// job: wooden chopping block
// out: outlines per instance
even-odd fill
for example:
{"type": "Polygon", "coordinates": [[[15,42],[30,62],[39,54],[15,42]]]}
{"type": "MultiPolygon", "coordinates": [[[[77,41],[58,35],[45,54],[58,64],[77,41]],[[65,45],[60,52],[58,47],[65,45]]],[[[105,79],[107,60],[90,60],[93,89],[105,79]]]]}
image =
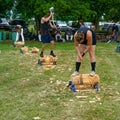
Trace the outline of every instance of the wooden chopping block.
{"type": "Polygon", "coordinates": [[[29,47],[25,46],[21,48],[20,51],[22,54],[27,53],[28,52],[28,48],[29,47]]]}
{"type": "Polygon", "coordinates": [[[78,84],[89,85],[94,85],[98,83],[99,81],[99,77],[96,73],[94,76],[92,76],[88,74],[81,74],[71,77],[71,79],[74,84],[78,84]]]}
{"type": "Polygon", "coordinates": [[[43,56],[45,57],[40,57],[40,61],[42,62],[49,63],[57,62],[58,58],[57,57],[47,56],[43,56]]]}
{"type": "Polygon", "coordinates": [[[21,47],[22,46],[23,48],[24,44],[23,42],[14,42],[14,47],[21,47]]]}
{"type": "Polygon", "coordinates": [[[39,51],[39,49],[35,47],[32,48],[32,53],[38,53],[39,51]]]}
{"type": "Polygon", "coordinates": [[[95,74],[94,76],[90,76],[89,74],[78,74],[80,75],[72,76],[71,79],[72,81],[75,86],[76,89],[89,88],[94,86],[98,84],[99,82],[99,78],[100,80],[99,75],[95,74]]]}

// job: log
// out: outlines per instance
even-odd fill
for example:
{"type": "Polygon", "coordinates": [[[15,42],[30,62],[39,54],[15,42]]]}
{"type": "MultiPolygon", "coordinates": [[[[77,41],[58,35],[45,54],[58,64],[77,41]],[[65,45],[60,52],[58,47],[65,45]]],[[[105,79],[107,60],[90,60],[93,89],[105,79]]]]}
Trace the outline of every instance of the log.
{"type": "Polygon", "coordinates": [[[81,74],[71,77],[73,83],[76,84],[90,85],[94,85],[99,82],[99,77],[96,73],[94,76],[92,76],[88,74],[81,74]]]}
{"type": "Polygon", "coordinates": [[[93,88],[97,87],[96,89],[99,89],[97,88],[99,87],[95,85],[98,85],[99,81],[100,80],[99,75],[95,74],[94,76],[90,76],[89,74],[78,74],[80,75],[72,76],[71,79],[72,83],[74,84],[76,89],[80,90],[81,89],[95,87],[93,88]]]}
{"type": "Polygon", "coordinates": [[[48,70],[54,68],[58,59],[57,57],[53,57],[49,55],[49,56],[40,57],[40,59],[38,59],[38,63],[41,67],[42,65],[44,69],[48,70]]]}
{"type": "Polygon", "coordinates": [[[20,53],[22,53],[23,54],[28,52],[28,48],[29,47],[25,46],[20,49],[20,53]]]}
{"type": "Polygon", "coordinates": [[[32,53],[38,53],[39,51],[39,49],[35,47],[32,48],[32,53]]]}
{"type": "Polygon", "coordinates": [[[24,47],[24,42],[14,42],[14,47],[24,47]]]}
{"type": "Polygon", "coordinates": [[[57,57],[47,56],[43,56],[45,57],[40,57],[40,61],[47,64],[50,64],[54,62],[57,62],[58,58],[57,57]]]}

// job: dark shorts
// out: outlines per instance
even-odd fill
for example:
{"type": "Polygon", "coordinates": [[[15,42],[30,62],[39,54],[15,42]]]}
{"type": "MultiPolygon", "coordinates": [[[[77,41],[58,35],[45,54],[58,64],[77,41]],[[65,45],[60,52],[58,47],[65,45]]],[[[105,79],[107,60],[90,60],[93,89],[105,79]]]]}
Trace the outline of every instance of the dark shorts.
{"type": "Polygon", "coordinates": [[[53,41],[53,39],[51,35],[43,35],[45,36],[41,36],[41,41],[44,43],[51,43],[49,42],[53,41]]]}
{"type": "Polygon", "coordinates": [[[92,43],[92,45],[96,45],[97,42],[95,38],[92,43]]]}
{"type": "MultiPolygon", "coordinates": [[[[92,45],[96,45],[96,41],[97,43],[96,39],[93,39],[92,41],[92,45]]],[[[81,43],[82,44],[87,45],[88,44],[87,40],[86,40],[81,43]]]]}

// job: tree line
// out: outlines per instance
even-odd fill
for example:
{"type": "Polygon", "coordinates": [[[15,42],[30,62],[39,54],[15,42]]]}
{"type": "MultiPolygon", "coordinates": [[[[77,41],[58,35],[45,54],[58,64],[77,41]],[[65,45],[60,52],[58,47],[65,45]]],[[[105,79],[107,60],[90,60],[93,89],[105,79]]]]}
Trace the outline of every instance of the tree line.
{"type": "Polygon", "coordinates": [[[9,15],[11,14],[10,12],[12,9],[13,13],[13,18],[14,18],[18,15],[22,18],[26,20],[30,19],[31,18],[35,18],[36,24],[38,25],[41,18],[43,16],[47,13],[49,12],[49,8],[53,6],[54,8],[54,18],[57,20],[70,21],[68,20],[76,21],[81,18],[85,20],[83,21],[89,21],[93,23],[97,26],[98,22],[101,21],[111,21],[116,22],[120,20],[120,0],[80,0],[25,0],[27,1],[19,0],[4,0],[0,0],[0,9],[1,13],[5,15],[9,15]]]}

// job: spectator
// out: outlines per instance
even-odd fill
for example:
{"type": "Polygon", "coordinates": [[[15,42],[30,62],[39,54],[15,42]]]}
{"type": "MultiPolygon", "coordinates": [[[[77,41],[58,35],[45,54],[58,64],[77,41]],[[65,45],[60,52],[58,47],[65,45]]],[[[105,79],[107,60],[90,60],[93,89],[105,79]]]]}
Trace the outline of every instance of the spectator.
{"type": "Polygon", "coordinates": [[[117,41],[118,39],[118,34],[119,30],[117,25],[115,23],[112,28],[112,32],[114,36],[114,41],[117,41]]]}
{"type": "Polygon", "coordinates": [[[69,28],[68,28],[65,33],[66,40],[69,41],[69,40],[72,41],[73,39],[73,33],[71,29],[69,28]]]}
{"type": "Polygon", "coordinates": [[[62,34],[60,29],[58,28],[56,31],[56,33],[55,37],[56,41],[58,41],[62,40],[62,34]]]}

